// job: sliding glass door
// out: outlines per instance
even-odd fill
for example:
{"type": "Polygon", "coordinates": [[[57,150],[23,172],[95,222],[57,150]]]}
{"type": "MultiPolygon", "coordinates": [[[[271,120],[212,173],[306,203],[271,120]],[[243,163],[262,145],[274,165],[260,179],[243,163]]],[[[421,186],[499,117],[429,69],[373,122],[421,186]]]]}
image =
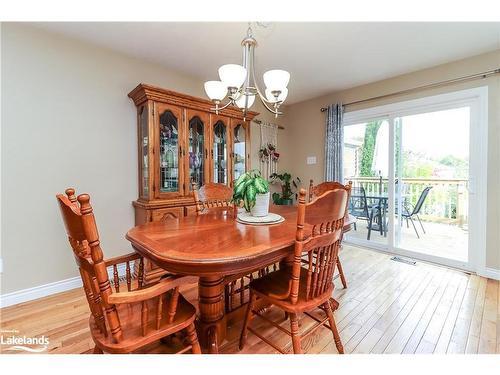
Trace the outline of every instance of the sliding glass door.
{"type": "Polygon", "coordinates": [[[469,148],[470,108],[465,106],[457,108],[398,117],[394,119],[394,152],[395,170],[394,193],[395,221],[394,228],[395,236],[394,247],[431,256],[468,263],[468,194],[467,187],[469,183],[469,148]]]}
{"type": "Polygon", "coordinates": [[[353,112],[346,112],[344,124],[344,182],[352,181],[353,189],[348,211],[356,218],[356,225],[345,237],[345,241],[412,257],[469,270],[476,268],[485,252],[485,211],[486,191],[484,187],[486,171],[485,129],[487,124],[483,117],[487,112],[482,89],[473,89],[353,112]]]}
{"type": "Polygon", "coordinates": [[[351,215],[357,219],[353,230],[346,235],[348,240],[362,244],[368,242],[378,246],[387,247],[388,242],[387,233],[388,193],[389,153],[389,128],[390,124],[388,118],[380,118],[365,122],[346,126],[344,130],[344,155],[343,162],[345,179],[353,183],[349,208],[351,215]]]}

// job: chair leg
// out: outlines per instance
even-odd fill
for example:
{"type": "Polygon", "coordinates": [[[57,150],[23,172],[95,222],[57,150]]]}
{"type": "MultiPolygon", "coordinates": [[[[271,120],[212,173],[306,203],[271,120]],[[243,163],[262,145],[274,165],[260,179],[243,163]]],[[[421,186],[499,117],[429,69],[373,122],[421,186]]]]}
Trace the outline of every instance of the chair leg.
{"type": "Polygon", "coordinates": [[[102,348],[101,350],[97,345],[96,345],[93,350],[93,354],[103,354],[102,348]]]}
{"type": "Polygon", "coordinates": [[[329,302],[331,306],[332,310],[332,311],[336,311],[337,310],[339,306],[339,302],[332,297],[330,297],[329,302]]]}
{"type": "Polygon", "coordinates": [[[329,303],[325,303],[324,306],[325,311],[327,315],[334,339],[335,344],[337,349],[340,354],[344,354],[344,350],[340,337],[336,324],[334,319],[333,314],[331,307],[329,303]]]}
{"type": "Polygon", "coordinates": [[[422,223],[419,216],[420,215],[416,215],[417,218],[419,222],[424,234],[426,233],[422,223]]]}
{"type": "Polygon", "coordinates": [[[197,336],[194,323],[191,323],[186,329],[187,339],[189,343],[192,347],[192,353],[195,354],[201,354],[201,350],[199,342],[197,336]]]}
{"type": "Polygon", "coordinates": [[[250,292],[250,297],[244,322],[240,338],[239,347],[240,351],[244,348],[247,338],[248,330],[248,326],[251,321],[253,317],[252,309],[253,309],[257,297],[251,290],[250,292]]]}
{"type": "Polygon", "coordinates": [[[293,349],[294,350],[294,354],[302,354],[301,344],[300,339],[298,321],[298,317],[296,313],[289,313],[290,319],[291,332],[293,349]]]}
{"type": "Polygon", "coordinates": [[[382,214],[381,210],[379,210],[378,217],[379,225],[379,229],[380,235],[383,235],[384,234],[383,225],[383,221],[382,214]]]}
{"type": "Polygon", "coordinates": [[[411,222],[416,233],[418,239],[420,238],[416,227],[413,219],[412,218],[411,216],[410,218],[409,218],[411,222]]]}
{"type": "Polygon", "coordinates": [[[382,221],[383,227],[384,237],[387,237],[388,228],[388,224],[385,210],[385,206],[384,209],[384,211],[382,217],[382,221]]]}
{"type": "Polygon", "coordinates": [[[344,288],[347,288],[347,284],[344,273],[343,272],[342,266],[339,258],[337,256],[337,258],[336,262],[338,270],[342,284],[344,288]]]}
{"type": "Polygon", "coordinates": [[[373,222],[373,209],[370,214],[370,216],[368,222],[368,229],[367,240],[370,240],[371,234],[371,230],[373,222]]]}

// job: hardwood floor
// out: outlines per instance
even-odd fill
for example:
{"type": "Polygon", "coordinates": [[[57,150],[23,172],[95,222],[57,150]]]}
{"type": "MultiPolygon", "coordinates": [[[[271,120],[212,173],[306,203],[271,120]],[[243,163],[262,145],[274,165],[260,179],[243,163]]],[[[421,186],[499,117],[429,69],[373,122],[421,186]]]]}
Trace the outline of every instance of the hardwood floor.
{"type": "MultiPolygon", "coordinates": [[[[347,289],[343,289],[337,278],[334,296],[341,304],[335,315],[346,353],[500,353],[500,282],[419,262],[415,266],[390,260],[388,255],[346,245],[341,254],[343,267],[349,284],[347,289]]],[[[75,290],[6,308],[0,310],[1,330],[19,330],[18,335],[35,336],[45,335],[50,341],[48,353],[85,353],[94,347],[88,331],[88,308],[82,289],[75,290]]],[[[260,341],[257,337],[250,333],[245,350],[241,352],[237,349],[241,322],[231,327],[228,333],[228,340],[220,349],[224,353],[275,353],[274,349],[260,341]]],[[[331,332],[322,327],[301,342],[305,353],[337,353],[331,332]]],[[[292,350],[289,337],[274,327],[256,317],[251,325],[278,345],[292,350]]],[[[170,353],[177,342],[174,338],[169,344],[157,343],[146,350],[151,353],[170,353]]],[[[279,310],[271,308],[266,314],[273,320],[282,320],[284,326],[288,326],[279,310]]],[[[189,300],[196,302],[197,290],[193,285],[182,292],[189,300]]],[[[307,330],[315,321],[304,315],[300,321],[300,330],[307,330]]]]}

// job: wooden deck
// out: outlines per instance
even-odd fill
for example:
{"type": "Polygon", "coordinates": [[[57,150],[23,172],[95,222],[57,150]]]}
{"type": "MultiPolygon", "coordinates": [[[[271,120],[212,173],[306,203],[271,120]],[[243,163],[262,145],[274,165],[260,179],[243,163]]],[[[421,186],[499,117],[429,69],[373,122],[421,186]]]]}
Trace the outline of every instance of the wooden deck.
{"type": "MultiPolygon", "coordinates": [[[[341,304],[335,315],[346,353],[500,353],[500,282],[460,272],[423,263],[414,266],[389,260],[388,255],[351,246],[344,246],[341,256],[349,286],[343,290],[338,281],[334,295],[341,304]]],[[[88,329],[88,308],[82,289],[77,289],[0,310],[1,330],[16,329],[19,335],[35,336],[46,335],[50,341],[48,353],[84,353],[94,347],[88,329]]],[[[275,353],[273,349],[259,340],[250,332],[247,345],[243,352],[236,350],[241,324],[236,324],[229,330],[227,342],[222,345],[222,353],[275,353]]],[[[331,333],[325,328],[321,328],[302,342],[305,353],[337,353],[331,333]]],[[[255,317],[252,325],[272,340],[290,350],[289,336],[255,317]]],[[[151,353],[170,353],[172,345],[158,343],[147,349],[151,353]]],[[[196,304],[197,291],[193,285],[182,292],[196,304]]],[[[304,315],[300,322],[300,330],[306,330],[313,321],[304,315]]],[[[281,312],[271,308],[267,313],[271,318],[284,320],[281,312]]]]}
{"type": "MultiPolygon", "coordinates": [[[[402,227],[400,247],[404,249],[419,252],[424,254],[437,256],[460,261],[467,261],[468,253],[468,231],[455,225],[431,222],[423,222],[426,233],[423,233],[419,223],[415,222],[420,238],[418,238],[411,224],[407,227],[405,222],[402,227]]],[[[367,240],[367,231],[366,221],[357,220],[357,231],[352,230],[347,234],[346,239],[367,240]]],[[[372,231],[370,240],[368,241],[367,246],[371,243],[387,245],[389,239],[376,231],[372,231]]]]}

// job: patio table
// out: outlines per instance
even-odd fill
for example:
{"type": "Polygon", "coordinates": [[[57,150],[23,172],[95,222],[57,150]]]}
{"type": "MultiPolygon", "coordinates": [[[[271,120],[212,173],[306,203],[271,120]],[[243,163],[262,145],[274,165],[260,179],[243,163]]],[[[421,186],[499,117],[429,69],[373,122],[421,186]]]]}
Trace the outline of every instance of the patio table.
{"type": "MultiPolygon", "coordinates": [[[[377,194],[365,195],[366,199],[372,201],[378,201],[378,206],[379,208],[378,212],[379,224],[374,224],[372,220],[368,223],[368,231],[367,240],[370,240],[371,234],[371,230],[375,230],[379,231],[381,235],[387,236],[386,214],[388,203],[388,195],[385,193],[381,194],[377,194]]],[[[364,198],[362,195],[356,194],[351,195],[351,199],[360,199],[364,198]]]]}

